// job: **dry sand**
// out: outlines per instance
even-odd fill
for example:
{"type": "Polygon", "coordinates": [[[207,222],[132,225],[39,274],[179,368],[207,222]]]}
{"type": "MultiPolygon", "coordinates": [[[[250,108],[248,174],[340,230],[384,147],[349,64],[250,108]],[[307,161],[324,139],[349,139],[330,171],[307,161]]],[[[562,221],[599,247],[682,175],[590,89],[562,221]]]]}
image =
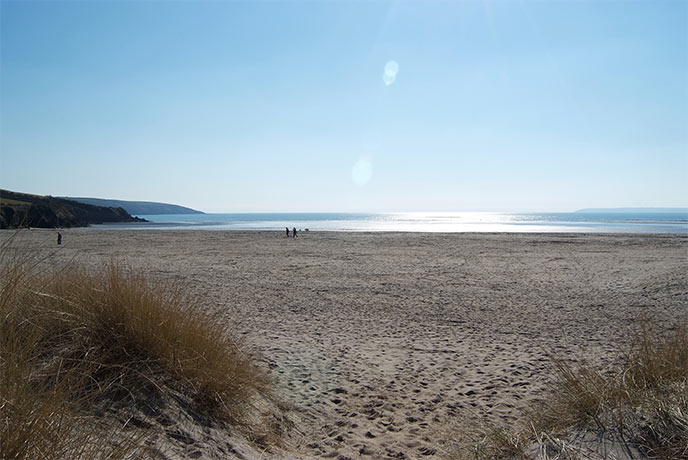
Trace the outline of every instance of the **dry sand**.
{"type": "MultiPolygon", "coordinates": [[[[100,264],[112,257],[131,266],[144,268],[154,277],[187,284],[199,300],[256,348],[274,378],[279,397],[288,404],[285,414],[295,425],[287,430],[285,451],[264,454],[266,458],[444,458],[454,440],[485,422],[509,424],[519,419],[532,400],[543,397],[550,374],[547,352],[571,361],[586,361],[600,367],[611,364],[634,322],[645,314],[667,328],[688,314],[688,237],[655,235],[340,233],[300,232],[298,239],[286,238],[282,232],[180,231],[129,231],[81,229],[66,231],[58,255],[65,260],[73,257],[86,264],[100,264]]],[[[256,452],[246,445],[217,449],[199,438],[179,448],[178,456],[213,458],[254,458],[256,452]]],[[[52,233],[36,231],[37,239],[53,240],[52,233]]]]}

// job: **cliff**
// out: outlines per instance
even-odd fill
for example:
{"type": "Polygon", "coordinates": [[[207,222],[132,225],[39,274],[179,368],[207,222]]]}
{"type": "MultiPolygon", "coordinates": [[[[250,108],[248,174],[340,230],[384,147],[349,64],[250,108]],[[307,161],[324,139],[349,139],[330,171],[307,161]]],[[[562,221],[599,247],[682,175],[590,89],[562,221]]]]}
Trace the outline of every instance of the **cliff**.
{"type": "Polygon", "coordinates": [[[41,228],[66,227],[81,227],[93,224],[119,222],[142,222],[146,220],[133,217],[125,210],[120,207],[108,207],[96,206],[50,196],[43,196],[14,192],[0,189],[0,228],[36,227],[41,228]]]}

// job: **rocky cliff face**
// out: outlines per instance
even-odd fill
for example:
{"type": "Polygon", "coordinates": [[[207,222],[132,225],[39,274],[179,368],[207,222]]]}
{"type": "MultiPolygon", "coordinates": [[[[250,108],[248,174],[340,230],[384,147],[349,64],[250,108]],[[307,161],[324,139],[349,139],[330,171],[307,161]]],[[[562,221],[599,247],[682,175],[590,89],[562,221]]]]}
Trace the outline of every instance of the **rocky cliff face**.
{"type": "Polygon", "coordinates": [[[48,196],[40,196],[0,190],[0,228],[36,227],[41,228],[88,226],[90,224],[117,222],[136,222],[145,220],[133,217],[121,208],[115,208],[96,206],[48,196]]]}

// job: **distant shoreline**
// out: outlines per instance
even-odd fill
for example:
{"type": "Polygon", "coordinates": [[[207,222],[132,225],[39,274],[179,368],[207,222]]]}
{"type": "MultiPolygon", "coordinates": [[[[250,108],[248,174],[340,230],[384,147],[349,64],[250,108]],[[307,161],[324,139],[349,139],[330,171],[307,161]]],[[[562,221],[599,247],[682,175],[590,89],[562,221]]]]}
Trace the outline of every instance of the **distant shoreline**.
{"type": "Polygon", "coordinates": [[[588,213],[617,213],[621,214],[626,213],[640,214],[667,213],[685,214],[688,215],[688,208],[675,207],[663,208],[654,208],[650,207],[644,208],[632,208],[587,208],[573,211],[573,213],[587,214],[588,213]]]}

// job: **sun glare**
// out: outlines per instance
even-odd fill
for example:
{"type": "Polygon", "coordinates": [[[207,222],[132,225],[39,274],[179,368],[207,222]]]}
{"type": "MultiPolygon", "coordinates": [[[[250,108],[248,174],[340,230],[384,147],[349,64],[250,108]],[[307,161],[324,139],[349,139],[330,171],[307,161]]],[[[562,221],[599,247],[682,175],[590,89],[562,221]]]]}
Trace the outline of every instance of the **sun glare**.
{"type": "Polygon", "coordinates": [[[391,60],[386,63],[384,70],[383,76],[383,80],[387,86],[391,85],[395,82],[397,74],[399,70],[399,65],[395,60],[391,60]]]}
{"type": "Polygon", "coordinates": [[[354,183],[358,186],[362,186],[366,184],[371,180],[373,173],[372,163],[369,159],[361,157],[357,160],[352,169],[352,179],[354,183]]]}

